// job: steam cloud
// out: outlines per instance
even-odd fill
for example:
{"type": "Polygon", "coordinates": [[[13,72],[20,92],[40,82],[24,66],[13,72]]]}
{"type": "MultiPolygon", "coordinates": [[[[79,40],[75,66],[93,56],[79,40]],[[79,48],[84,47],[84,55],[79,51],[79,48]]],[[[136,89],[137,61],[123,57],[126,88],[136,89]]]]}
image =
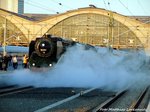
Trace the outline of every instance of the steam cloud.
{"type": "Polygon", "coordinates": [[[69,48],[68,48],[67,52],[63,55],[58,63],[55,67],[50,69],[49,71],[43,72],[34,72],[27,69],[25,70],[14,71],[13,73],[5,75],[5,78],[1,79],[0,80],[4,80],[2,81],[9,84],[27,85],[31,85],[37,87],[100,87],[109,89],[114,90],[122,89],[140,82],[141,85],[149,84],[148,80],[150,79],[149,72],[149,68],[150,68],[148,64],[149,61],[144,52],[145,51],[133,51],[135,52],[127,51],[119,51],[106,48],[101,48],[99,47],[86,49],[84,45],[78,44],[76,46],[69,48]]]}

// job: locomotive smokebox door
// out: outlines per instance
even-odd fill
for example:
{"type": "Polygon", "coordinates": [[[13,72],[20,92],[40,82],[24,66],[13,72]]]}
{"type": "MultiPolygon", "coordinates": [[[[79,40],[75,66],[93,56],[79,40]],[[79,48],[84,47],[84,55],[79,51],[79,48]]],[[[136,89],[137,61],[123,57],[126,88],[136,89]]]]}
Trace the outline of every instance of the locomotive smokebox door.
{"type": "Polygon", "coordinates": [[[35,44],[35,51],[37,52],[38,56],[43,57],[48,57],[52,54],[54,50],[54,46],[53,43],[50,38],[41,38],[37,40],[35,44]]]}

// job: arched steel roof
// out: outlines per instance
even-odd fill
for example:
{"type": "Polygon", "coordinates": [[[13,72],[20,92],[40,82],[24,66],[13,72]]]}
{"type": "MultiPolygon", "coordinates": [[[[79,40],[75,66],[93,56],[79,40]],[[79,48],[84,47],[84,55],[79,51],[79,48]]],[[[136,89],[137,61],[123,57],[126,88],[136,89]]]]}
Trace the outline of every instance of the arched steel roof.
{"type": "Polygon", "coordinates": [[[0,16],[6,17],[5,18],[8,20],[23,32],[23,33],[28,40],[29,41],[36,38],[37,36],[41,36],[45,33],[51,28],[55,25],[64,20],[70,17],[81,14],[90,14],[88,13],[95,14],[99,14],[108,17],[110,17],[110,14],[114,14],[113,15],[114,20],[118,21],[129,28],[139,39],[142,43],[142,44],[146,44],[148,38],[149,40],[150,36],[149,38],[150,29],[150,25],[148,24],[143,23],[135,19],[132,19],[126,16],[124,16],[115,12],[114,12],[107,10],[98,8],[94,8],[88,7],[86,8],[82,8],[75,10],[68,11],[64,13],[60,14],[58,14],[51,16],[39,21],[34,21],[31,19],[25,16],[19,15],[15,13],[11,13],[11,12],[0,9],[0,16]]]}

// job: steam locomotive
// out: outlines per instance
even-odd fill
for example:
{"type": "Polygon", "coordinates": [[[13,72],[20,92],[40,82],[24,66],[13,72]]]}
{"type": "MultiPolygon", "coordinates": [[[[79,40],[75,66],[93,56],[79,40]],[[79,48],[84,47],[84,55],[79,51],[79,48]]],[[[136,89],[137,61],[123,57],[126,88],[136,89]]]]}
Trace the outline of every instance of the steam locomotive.
{"type": "Polygon", "coordinates": [[[29,46],[29,66],[30,68],[35,67],[35,68],[46,67],[51,67],[55,64],[56,64],[59,59],[61,56],[66,50],[69,46],[73,46],[75,43],[74,41],[70,40],[66,40],[59,37],[53,37],[53,36],[49,34],[45,34],[45,35],[39,38],[35,38],[37,39],[35,41],[31,41],[30,45],[29,46]]]}

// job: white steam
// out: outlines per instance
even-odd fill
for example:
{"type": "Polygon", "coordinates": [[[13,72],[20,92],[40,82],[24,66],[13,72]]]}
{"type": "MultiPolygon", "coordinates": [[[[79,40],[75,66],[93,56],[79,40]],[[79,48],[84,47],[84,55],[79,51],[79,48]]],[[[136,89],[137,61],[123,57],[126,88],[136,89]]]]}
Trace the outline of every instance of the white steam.
{"type": "Polygon", "coordinates": [[[46,72],[33,72],[29,70],[25,70],[15,71],[12,73],[7,75],[6,80],[2,79],[5,83],[23,85],[31,85],[37,87],[105,87],[105,88],[114,90],[115,89],[120,89],[125,88],[134,84],[138,82],[142,83],[143,85],[145,84],[149,84],[148,80],[150,79],[149,72],[149,67],[147,58],[144,53],[143,51],[129,52],[131,51],[121,51],[113,50],[106,48],[99,48],[101,47],[86,49],[83,45],[77,44],[76,46],[69,48],[68,49],[66,53],[61,58],[58,64],[53,68],[46,72]]]}

